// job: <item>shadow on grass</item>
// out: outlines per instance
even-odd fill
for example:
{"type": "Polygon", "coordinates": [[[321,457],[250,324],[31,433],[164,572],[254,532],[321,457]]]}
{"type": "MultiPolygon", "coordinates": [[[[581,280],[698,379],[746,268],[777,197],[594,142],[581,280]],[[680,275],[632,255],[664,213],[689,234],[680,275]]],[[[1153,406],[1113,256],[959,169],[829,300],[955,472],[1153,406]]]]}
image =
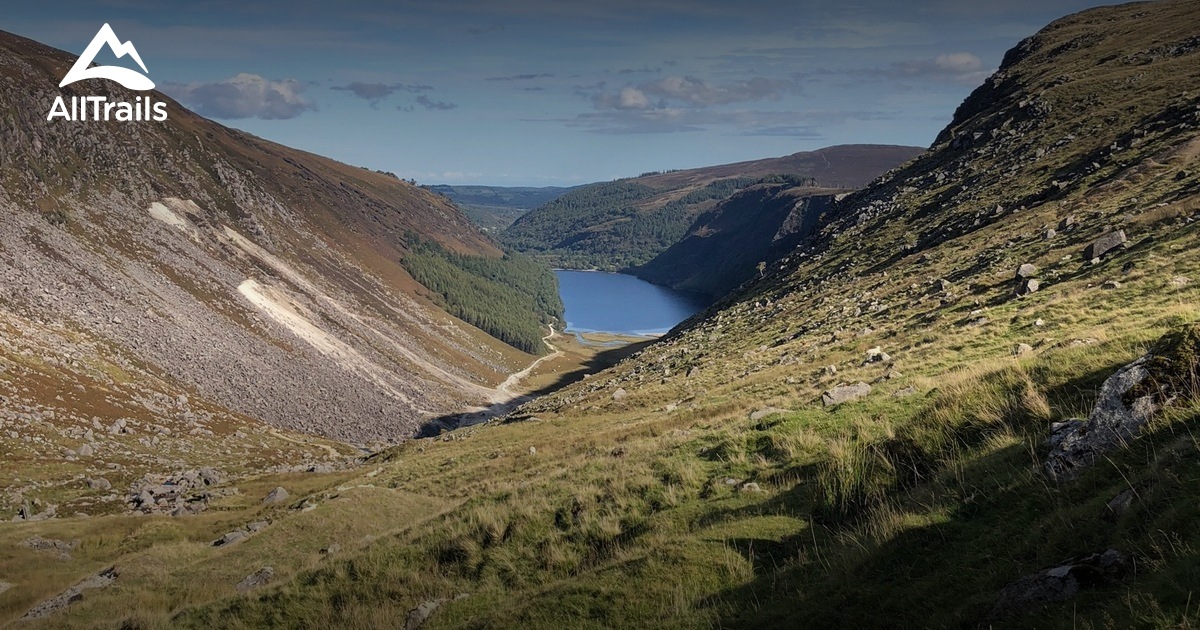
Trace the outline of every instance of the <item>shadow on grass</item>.
{"type": "MultiPolygon", "coordinates": [[[[447,431],[478,424],[507,415],[522,405],[537,398],[557,391],[582,380],[587,376],[596,373],[613,366],[622,360],[642,350],[658,340],[649,339],[601,351],[592,357],[578,369],[562,374],[553,382],[529,393],[501,402],[492,404],[481,410],[463,413],[449,414],[430,419],[421,426],[416,435],[419,438],[433,437],[447,431]]],[[[526,420],[530,416],[508,418],[506,422],[526,420]]]]}
{"type": "MultiPolygon", "coordinates": [[[[1072,483],[1055,484],[1042,473],[1045,431],[1030,431],[1021,442],[947,463],[918,484],[889,496],[885,509],[838,521],[815,524],[784,540],[740,539],[729,543],[756,566],[754,580],[706,597],[702,603],[721,616],[717,627],[1070,627],[1076,623],[1096,626],[1173,625],[1196,614],[1189,610],[1198,566],[1200,478],[1193,473],[1200,457],[1200,409],[1191,406],[1174,421],[1165,422],[1109,456],[1072,483]],[[1030,602],[996,615],[993,610],[1001,590],[1020,577],[1114,548],[1133,559],[1135,572],[1120,581],[1083,587],[1075,598],[1058,602],[1030,602]],[[1131,488],[1137,495],[1130,509],[1112,510],[1107,502],[1131,488]]],[[[805,498],[785,492],[752,510],[776,514],[804,508],[805,498]]],[[[1059,396],[1070,397],[1073,389],[1091,387],[1096,379],[1090,375],[1063,385],[1059,396]]],[[[753,511],[745,507],[724,516],[738,518],[753,511]]]]}

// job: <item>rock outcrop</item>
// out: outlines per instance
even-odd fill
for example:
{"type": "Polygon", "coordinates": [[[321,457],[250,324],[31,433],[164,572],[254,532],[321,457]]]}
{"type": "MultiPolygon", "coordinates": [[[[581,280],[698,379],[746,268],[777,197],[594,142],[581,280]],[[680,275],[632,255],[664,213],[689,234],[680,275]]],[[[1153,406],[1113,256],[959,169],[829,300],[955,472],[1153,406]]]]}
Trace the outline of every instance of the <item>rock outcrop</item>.
{"type": "Polygon", "coordinates": [[[1070,480],[1105,453],[1124,446],[1134,439],[1161,408],[1181,395],[1195,395],[1198,369],[1197,354],[1200,349],[1200,326],[1192,326],[1165,336],[1150,353],[1123,367],[1106,380],[1101,389],[1096,404],[1086,420],[1074,419],[1052,425],[1048,442],[1052,449],[1044,465],[1048,475],[1057,480],[1070,480]]]}

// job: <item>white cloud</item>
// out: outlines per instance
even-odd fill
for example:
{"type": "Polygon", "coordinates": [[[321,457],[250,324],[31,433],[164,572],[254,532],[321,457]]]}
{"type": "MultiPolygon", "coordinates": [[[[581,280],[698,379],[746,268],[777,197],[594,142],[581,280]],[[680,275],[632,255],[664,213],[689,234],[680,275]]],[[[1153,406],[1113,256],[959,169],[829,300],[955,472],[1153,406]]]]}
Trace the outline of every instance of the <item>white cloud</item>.
{"type": "Polygon", "coordinates": [[[228,80],[208,83],[168,84],[163,87],[165,91],[204,116],[223,119],[235,119],[256,118],[272,120],[293,118],[307,111],[316,111],[316,102],[303,96],[305,84],[292,78],[274,82],[255,74],[241,73],[228,80]]]}

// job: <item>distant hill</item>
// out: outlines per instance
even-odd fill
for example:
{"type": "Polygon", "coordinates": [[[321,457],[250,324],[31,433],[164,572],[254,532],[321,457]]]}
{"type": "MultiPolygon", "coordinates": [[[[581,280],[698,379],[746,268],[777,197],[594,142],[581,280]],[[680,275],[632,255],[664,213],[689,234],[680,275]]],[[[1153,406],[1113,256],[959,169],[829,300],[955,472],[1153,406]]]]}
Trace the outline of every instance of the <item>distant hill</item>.
{"type": "Polygon", "coordinates": [[[502,231],[527,212],[554,200],[573,189],[573,187],[512,187],[490,186],[462,186],[441,184],[425,186],[426,189],[446,197],[458,204],[465,214],[485,232],[494,234],[502,231]]]}
{"type": "Polygon", "coordinates": [[[620,270],[644,265],[683,238],[695,219],[740,190],[759,185],[772,184],[845,190],[862,187],[873,179],[921,153],[921,148],[885,145],[843,145],[781,157],[716,166],[659,173],[582,186],[521,217],[500,235],[501,242],[515,249],[535,255],[553,265],[568,268],[620,270]]]}

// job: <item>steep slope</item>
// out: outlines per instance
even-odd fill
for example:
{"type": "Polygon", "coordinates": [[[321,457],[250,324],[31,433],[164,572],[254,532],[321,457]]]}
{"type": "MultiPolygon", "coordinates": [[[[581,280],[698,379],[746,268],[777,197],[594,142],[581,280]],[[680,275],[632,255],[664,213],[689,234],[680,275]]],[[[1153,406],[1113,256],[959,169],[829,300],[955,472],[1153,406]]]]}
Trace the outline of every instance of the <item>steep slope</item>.
{"type": "Polygon", "coordinates": [[[501,232],[526,213],[551,201],[570,191],[572,187],[512,187],[490,186],[440,185],[431,185],[424,188],[448,198],[458,204],[465,214],[486,233],[497,234],[501,232]]]}
{"type": "MultiPolygon", "coordinates": [[[[456,253],[500,257],[500,250],[444,199],[391,177],[270,143],[201,118],[156,92],[154,98],[168,103],[168,121],[135,123],[45,120],[55,97],[94,94],[132,102],[134,95],[107,81],[84,81],[60,90],[56,85],[75,57],[10,34],[0,34],[0,97],[5,105],[0,133],[0,275],[0,320],[21,331],[45,326],[78,340],[79,346],[100,345],[137,369],[134,382],[151,373],[179,392],[274,425],[359,442],[406,437],[426,419],[467,404],[492,402],[491,386],[527,357],[437,309],[399,263],[408,251],[405,234],[414,233],[456,253]]],[[[34,354],[67,371],[78,370],[93,360],[92,352],[52,343],[34,354]]],[[[69,410],[85,419],[93,414],[84,406],[69,410]]]]}
{"type": "Polygon", "coordinates": [[[505,244],[561,267],[619,270],[644,264],[683,238],[696,218],[739,190],[760,184],[789,183],[794,186],[855,189],[920,153],[920,148],[883,145],[844,145],[777,158],[710,167],[657,173],[580,187],[516,220],[500,237],[505,244]]]}
{"type": "Polygon", "coordinates": [[[633,269],[631,273],[650,282],[682,290],[704,293],[719,298],[746,281],[761,275],[759,265],[765,265],[790,249],[793,243],[807,235],[838,196],[846,194],[838,190],[791,186],[784,184],[761,184],[740,191],[699,216],[682,239],[644,265],[633,269]]]}

